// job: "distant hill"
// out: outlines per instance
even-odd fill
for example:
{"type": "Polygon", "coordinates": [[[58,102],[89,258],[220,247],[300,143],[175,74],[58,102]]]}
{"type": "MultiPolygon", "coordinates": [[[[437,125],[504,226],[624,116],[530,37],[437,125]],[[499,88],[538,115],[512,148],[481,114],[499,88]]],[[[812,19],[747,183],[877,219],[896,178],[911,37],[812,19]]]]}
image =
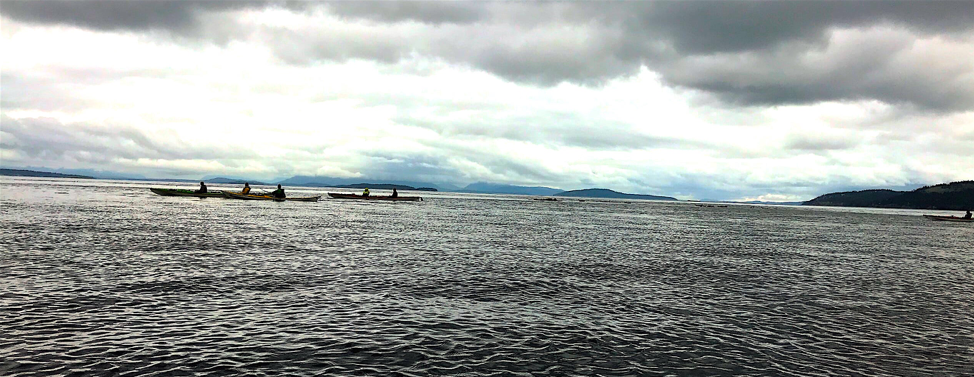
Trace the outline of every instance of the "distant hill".
{"type": "Polygon", "coordinates": [[[63,178],[86,179],[94,179],[93,177],[81,175],[46,172],[42,172],[30,170],[10,169],[0,169],[0,175],[9,176],[43,177],[50,178],[63,178]]]}
{"type": "Polygon", "coordinates": [[[888,199],[904,194],[906,192],[884,189],[866,190],[825,194],[803,203],[803,205],[832,206],[872,207],[876,204],[888,199]]]}
{"type": "Polygon", "coordinates": [[[434,188],[424,187],[417,188],[410,186],[405,185],[387,184],[358,183],[358,184],[345,185],[331,186],[338,188],[354,188],[361,189],[368,188],[373,189],[390,190],[394,189],[401,190],[424,191],[436,192],[438,190],[434,188]]]}
{"type": "Polygon", "coordinates": [[[269,185],[269,183],[262,181],[246,177],[229,176],[213,175],[208,175],[203,177],[202,177],[201,181],[204,181],[208,183],[235,184],[241,184],[248,183],[258,185],[269,185]]]}
{"type": "MultiPolygon", "coordinates": [[[[457,187],[443,184],[436,184],[425,182],[389,180],[362,178],[341,178],[310,176],[295,176],[278,182],[284,185],[317,187],[340,187],[364,184],[370,185],[361,187],[378,188],[378,185],[397,185],[420,188],[432,188],[441,191],[453,191],[457,187]],[[376,183],[368,183],[370,181],[376,183]]],[[[352,189],[358,187],[348,187],[352,189]]]]}
{"type": "Polygon", "coordinates": [[[498,184],[482,182],[477,182],[468,185],[460,191],[465,192],[477,193],[500,194],[529,195],[544,195],[542,196],[553,195],[564,191],[562,190],[548,187],[526,186],[521,186],[502,184],[498,184]]]}
{"type": "Polygon", "coordinates": [[[554,194],[554,196],[573,197],[596,198],[611,198],[626,199],[649,200],[670,200],[674,201],[678,199],[670,197],[651,195],[643,195],[622,193],[607,189],[585,189],[581,190],[566,191],[554,194]]]}
{"type": "Polygon", "coordinates": [[[267,185],[267,183],[262,182],[254,180],[250,180],[237,178],[214,177],[216,178],[204,179],[202,180],[208,183],[221,184],[241,184],[247,183],[255,185],[267,185]]]}
{"type": "Polygon", "coordinates": [[[931,186],[927,186],[911,191],[875,190],[868,190],[825,194],[803,203],[803,205],[893,208],[916,209],[965,210],[974,208],[974,181],[961,181],[931,186]]]}
{"type": "MultiPolygon", "coordinates": [[[[140,174],[133,174],[103,170],[87,169],[72,169],[60,168],[51,171],[57,173],[73,175],[80,175],[92,177],[98,179],[123,180],[147,180],[150,179],[140,174]]],[[[37,169],[40,170],[49,170],[47,169],[37,169]]]]}

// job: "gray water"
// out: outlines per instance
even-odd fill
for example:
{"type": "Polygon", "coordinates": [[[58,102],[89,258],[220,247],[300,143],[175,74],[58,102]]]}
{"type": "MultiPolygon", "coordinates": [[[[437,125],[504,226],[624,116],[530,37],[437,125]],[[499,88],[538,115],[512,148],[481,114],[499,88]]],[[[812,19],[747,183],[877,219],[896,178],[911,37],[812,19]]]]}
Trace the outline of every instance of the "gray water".
{"type": "MultiPolygon", "coordinates": [[[[155,196],[146,187],[178,184],[18,178],[0,180],[0,375],[682,375],[964,375],[974,370],[974,224],[929,222],[916,211],[863,210],[732,205],[725,208],[697,207],[693,203],[596,201],[539,202],[518,197],[423,193],[425,202],[385,203],[327,200],[316,203],[239,201],[155,196]]],[[[288,195],[321,194],[327,189],[290,189],[288,195]]]]}

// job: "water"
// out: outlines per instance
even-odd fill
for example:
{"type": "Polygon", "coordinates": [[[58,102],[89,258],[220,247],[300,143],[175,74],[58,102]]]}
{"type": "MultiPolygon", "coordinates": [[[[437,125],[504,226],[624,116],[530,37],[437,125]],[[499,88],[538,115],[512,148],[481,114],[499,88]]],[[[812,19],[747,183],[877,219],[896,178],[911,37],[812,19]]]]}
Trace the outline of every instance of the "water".
{"type": "MultiPolygon", "coordinates": [[[[151,194],[146,187],[177,184],[18,178],[4,177],[0,187],[0,375],[619,375],[961,375],[974,373],[974,225],[926,221],[917,211],[865,210],[759,206],[697,207],[691,203],[595,201],[538,202],[517,197],[424,193],[425,202],[381,203],[329,200],[313,203],[283,203],[164,197],[151,194]]],[[[288,195],[321,193],[327,190],[291,190],[288,195]]]]}

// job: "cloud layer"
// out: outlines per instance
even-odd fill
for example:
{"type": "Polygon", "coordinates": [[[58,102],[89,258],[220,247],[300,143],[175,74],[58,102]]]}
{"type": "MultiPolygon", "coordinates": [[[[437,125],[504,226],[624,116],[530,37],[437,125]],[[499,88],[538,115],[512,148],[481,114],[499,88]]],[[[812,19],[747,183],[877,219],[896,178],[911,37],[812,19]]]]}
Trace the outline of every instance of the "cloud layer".
{"type": "Polygon", "coordinates": [[[187,175],[215,173],[268,176],[312,174],[431,180],[461,184],[479,180],[576,188],[595,185],[631,191],[701,198],[808,197],[830,188],[919,184],[970,178],[974,165],[963,144],[974,132],[974,2],[669,2],[559,3],[324,2],[52,1],[5,1],[3,5],[2,154],[4,164],[64,165],[110,168],[113,160],[129,169],[160,169],[169,161],[187,175]],[[84,157],[100,147],[105,151],[98,159],[84,157]]]}

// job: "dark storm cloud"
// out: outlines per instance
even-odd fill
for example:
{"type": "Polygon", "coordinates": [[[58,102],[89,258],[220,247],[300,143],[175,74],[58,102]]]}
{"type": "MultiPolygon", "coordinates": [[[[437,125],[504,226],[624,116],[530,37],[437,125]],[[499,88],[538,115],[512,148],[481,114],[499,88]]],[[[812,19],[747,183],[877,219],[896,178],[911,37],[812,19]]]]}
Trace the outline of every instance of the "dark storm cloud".
{"type": "MultiPolygon", "coordinates": [[[[588,38],[581,40],[563,41],[549,37],[528,35],[520,42],[511,44],[497,43],[486,45],[477,50],[460,52],[469,62],[476,66],[513,81],[549,86],[564,82],[570,82],[588,85],[597,85],[610,79],[635,73],[639,68],[640,61],[618,56],[625,52],[617,48],[623,44],[613,38],[588,38]]],[[[450,53],[448,49],[440,47],[441,52],[450,53]]]]}
{"type": "MultiPolygon", "coordinates": [[[[35,0],[27,1],[14,0],[3,2],[2,9],[4,15],[22,21],[46,24],[69,24],[99,30],[116,30],[123,29],[134,30],[155,29],[180,30],[195,27],[196,20],[194,12],[206,4],[202,2],[162,1],[126,1],[122,0],[106,1],[65,1],[35,0]]],[[[231,2],[217,1],[211,3],[210,7],[217,4],[231,4],[231,2]]]]}
{"type": "MultiPolygon", "coordinates": [[[[727,103],[738,105],[808,104],[824,101],[877,100],[892,104],[915,105],[919,110],[964,111],[974,107],[974,68],[962,62],[971,55],[960,56],[955,64],[930,64],[930,60],[943,62],[951,60],[951,50],[921,51],[914,44],[917,38],[932,38],[938,42],[971,47],[974,30],[974,2],[962,1],[735,1],[554,3],[486,2],[481,3],[391,2],[68,1],[4,1],[3,15],[27,22],[72,24],[100,30],[137,30],[162,29],[184,34],[200,33],[199,13],[283,5],[298,12],[325,10],[365,28],[383,29],[376,32],[348,30],[311,34],[287,27],[264,26],[265,42],[283,59],[293,65],[364,58],[393,64],[416,54],[485,70],[512,81],[550,86],[565,81],[593,85],[636,73],[643,65],[660,74],[665,84],[713,94],[727,103]],[[850,42],[856,49],[836,45],[835,32],[852,29],[867,35],[850,42]],[[883,27],[909,34],[896,36],[869,30],[883,27]],[[412,34],[397,34],[401,24],[411,24],[412,34]]],[[[243,39],[255,30],[236,30],[243,39]]],[[[225,36],[212,35],[211,40],[224,40],[225,36]]]]}
{"type": "Polygon", "coordinates": [[[730,103],[748,105],[800,104],[834,100],[880,100],[887,103],[914,106],[922,110],[962,111],[974,107],[974,68],[962,61],[973,55],[954,56],[951,50],[925,52],[916,52],[917,46],[913,40],[907,40],[901,35],[889,35],[880,30],[869,35],[821,50],[785,46],[774,50],[680,58],[657,66],[668,84],[696,89],[715,94],[730,103]]]}
{"type": "MultiPolygon", "coordinates": [[[[398,3],[358,3],[353,7],[334,7],[337,14],[382,22],[466,22],[476,24],[469,29],[458,28],[446,39],[434,35],[433,42],[396,41],[396,48],[360,49],[358,56],[386,61],[417,51],[486,70],[513,81],[552,86],[563,81],[592,84],[635,73],[644,65],[659,73],[666,84],[708,92],[733,105],[803,104],[839,100],[876,100],[899,105],[915,105],[919,110],[964,111],[974,107],[974,68],[963,62],[971,56],[952,57],[951,51],[921,51],[915,43],[917,38],[930,38],[942,43],[971,46],[974,27],[974,2],[950,1],[915,2],[911,1],[855,2],[783,1],[737,2],[715,1],[667,2],[638,3],[524,4],[493,3],[481,4],[486,11],[475,12],[465,7],[452,18],[441,15],[424,19],[421,5],[402,8],[398,3]],[[858,32],[853,41],[836,40],[836,33],[847,29],[858,32]],[[883,33],[884,28],[901,33],[883,33]]],[[[334,44],[319,43],[316,58],[328,59],[334,44]]]]}
{"type": "Polygon", "coordinates": [[[666,1],[646,4],[625,25],[636,34],[644,34],[648,31],[665,34],[677,50],[687,54],[704,54],[765,49],[785,41],[801,40],[821,42],[830,28],[860,27],[885,23],[900,24],[924,33],[956,32],[970,30],[974,22],[974,4],[966,1],[852,1],[846,2],[824,1],[694,1],[684,2],[666,1]]]}
{"type": "Polygon", "coordinates": [[[411,1],[394,2],[390,1],[338,1],[326,3],[333,13],[348,17],[365,19],[382,22],[396,22],[409,21],[434,24],[449,23],[466,23],[478,21],[487,15],[486,9],[480,4],[473,2],[449,2],[437,1],[433,2],[411,1]]]}

